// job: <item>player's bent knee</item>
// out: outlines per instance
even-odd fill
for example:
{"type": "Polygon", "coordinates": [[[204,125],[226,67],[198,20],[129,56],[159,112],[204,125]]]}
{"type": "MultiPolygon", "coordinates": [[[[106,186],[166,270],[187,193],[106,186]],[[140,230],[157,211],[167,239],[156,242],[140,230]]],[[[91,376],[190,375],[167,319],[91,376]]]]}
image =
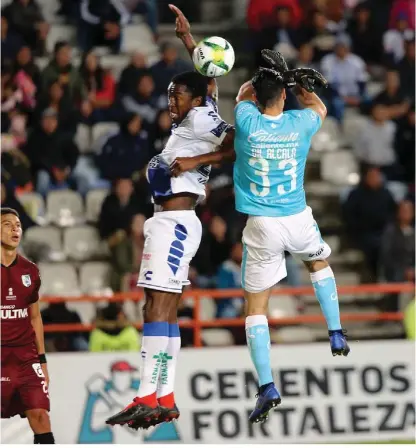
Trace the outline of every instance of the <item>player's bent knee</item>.
{"type": "Polygon", "coordinates": [[[44,409],[34,409],[26,411],[26,415],[29,421],[29,423],[35,433],[43,433],[50,432],[51,428],[50,419],[48,411],[44,409]]]}

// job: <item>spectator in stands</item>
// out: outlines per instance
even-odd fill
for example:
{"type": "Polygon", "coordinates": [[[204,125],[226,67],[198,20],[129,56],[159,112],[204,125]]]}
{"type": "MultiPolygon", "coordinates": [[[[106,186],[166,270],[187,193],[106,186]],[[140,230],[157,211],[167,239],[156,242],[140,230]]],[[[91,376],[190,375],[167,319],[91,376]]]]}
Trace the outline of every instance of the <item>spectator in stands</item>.
{"type": "Polygon", "coordinates": [[[388,115],[388,119],[393,120],[397,120],[403,117],[408,112],[410,105],[406,98],[400,89],[400,80],[398,72],[389,69],[386,73],[385,89],[378,95],[374,98],[373,103],[383,105],[388,115]]]}
{"type": "Polygon", "coordinates": [[[415,100],[415,39],[414,34],[412,37],[405,40],[405,55],[401,61],[397,64],[396,68],[400,75],[400,82],[403,93],[410,99],[413,101],[415,100]]]}
{"type": "Polygon", "coordinates": [[[343,214],[347,232],[351,240],[364,253],[371,276],[371,281],[375,281],[378,275],[378,270],[379,256],[382,238],[383,233],[388,223],[392,221],[396,209],[396,205],[388,189],[384,187],[380,169],[376,167],[368,167],[364,172],[361,183],[354,189],[350,193],[346,201],[343,205],[343,214]]]}
{"type": "MultiPolygon", "coordinates": [[[[88,351],[88,343],[84,333],[74,332],[61,333],[45,333],[45,341],[48,351],[70,352],[71,351],[88,351]]],[[[49,304],[48,307],[41,312],[44,325],[55,324],[81,324],[82,322],[79,314],[75,311],[68,309],[65,302],[60,302],[62,303],[49,304]]]]}
{"type": "MultiPolygon", "coordinates": [[[[395,147],[397,156],[400,164],[403,170],[403,179],[408,185],[414,186],[415,182],[415,105],[413,103],[407,114],[399,121],[397,129],[395,147]]],[[[412,188],[413,192],[414,188],[412,188]]]]}
{"type": "Polygon", "coordinates": [[[178,74],[193,69],[192,65],[187,61],[185,61],[178,57],[177,49],[175,45],[169,42],[165,42],[160,46],[161,56],[161,60],[151,67],[151,73],[155,83],[155,93],[161,95],[161,94],[165,95],[172,78],[173,77],[178,74]]]}
{"type": "Polygon", "coordinates": [[[167,107],[167,101],[166,90],[164,95],[158,94],[155,91],[155,84],[149,72],[141,76],[137,82],[136,91],[122,98],[122,102],[124,109],[128,112],[134,113],[140,116],[145,123],[147,127],[151,127],[155,122],[159,110],[167,107]]]}
{"type": "Polygon", "coordinates": [[[203,230],[203,235],[200,247],[193,261],[193,266],[196,270],[198,274],[198,283],[200,287],[209,287],[215,285],[215,276],[217,273],[218,266],[228,258],[232,245],[229,241],[227,223],[219,216],[213,216],[208,225],[203,230]]]}
{"type": "Polygon", "coordinates": [[[1,20],[1,63],[10,65],[14,60],[17,53],[19,49],[23,44],[23,40],[20,35],[16,33],[9,28],[8,20],[2,13],[1,20]]]}
{"type": "Polygon", "coordinates": [[[80,74],[84,84],[84,86],[88,94],[88,101],[92,108],[92,112],[88,119],[94,122],[107,121],[111,121],[111,115],[109,111],[115,99],[116,89],[116,83],[114,78],[110,72],[102,68],[96,55],[92,50],[84,54],[82,60],[80,68],[80,74]]]}
{"type": "Polygon", "coordinates": [[[396,221],[390,224],[386,229],[383,235],[382,241],[381,262],[381,273],[387,282],[399,282],[408,281],[413,282],[415,279],[415,247],[414,243],[415,239],[414,222],[414,204],[406,199],[399,204],[397,212],[396,221]]]}
{"type": "Polygon", "coordinates": [[[26,133],[27,115],[31,110],[34,99],[29,93],[35,93],[25,84],[26,78],[13,76],[13,70],[9,67],[3,67],[1,75],[1,115],[2,137],[2,150],[7,151],[19,148],[26,142],[26,133]]]}
{"type": "Polygon", "coordinates": [[[64,90],[59,81],[53,81],[46,91],[40,96],[35,113],[35,121],[39,122],[43,113],[46,109],[54,109],[58,116],[59,131],[71,138],[74,138],[76,133],[78,123],[80,120],[80,114],[68,97],[64,95],[64,90]]]}
{"type": "Polygon", "coordinates": [[[407,339],[414,341],[416,340],[416,326],[415,322],[416,314],[416,298],[413,298],[410,302],[406,307],[404,311],[404,325],[407,339]]]}
{"type": "Polygon", "coordinates": [[[328,29],[328,20],[323,11],[317,10],[313,12],[312,19],[312,23],[310,27],[306,27],[302,33],[302,42],[307,42],[311,44],[314,50],[314,62],[320,62],[323,57],[331,53],[335,46],[335,35],[328,29]]]}
{"type": "MultiPolygon", "coordinates": [[[[380,268],[381,277],[387,282],[415,282],[415,247],[414,243],[415,239],[414,224],[414,206],[412,202],[406,200],[399,203],[397,214],[396,221],[390,224],[386,229],[383,235],[381,247],[380,268]]],[[[391,311],[395,312],[399,311],[399,294],[389,294],[383,298],[380,304],[383,311],[391,311]]]]}
{"type": "Polygon", "coordinates": [[[120,352],[131,351],[138,352],[140,348],[140,335],[137,330],[128,319],[123,309],[123,304],[112,302],[105,308],[98,311],[97,316],[94,322],[96,327],[90,334],[89,348],[91,352],[122,351],[120,352]]]}
{"type": "MultiPolygon", "coordinates": [[[[390,10],[390,28],[393,28],[395,23],[396,23],[399,16],[403,15],[407,17],[409,21],[409,26],[413,31],[415,28],[415,2],[412,0],[394,0],[390,10]]],[[[378,7],[377,3],[376,4],[378,7]]]]}
{"type": "Polygon", "coordinates": [[[266,2],[263,0],[250,0],[247,10],[247,22],[251,30],[260,31],[264,28],[271,25],[274,10],[279,7],[285,7],[290,8],[292,20],[295,27],[299,25],[302,15],[298,0],[271,0],[266,2]]]}
{"type": "Polygon", "coordinates": [[[370,5],[368,1],[364,1],[355,7],[353,16],[348,26],[348,33],[351,37],[352,43],[352,49],[353,53],[360,57],[368,64],[380,64],[382,59],[382,55],[381,36],[373,20],[370,5]]]}
{"type": "Polygon", "coordinates": [[[158,27],[158,6],[156,1],[150,0],[122,0],[129,12],[137,14],[143,15],[153,33],[155,41],[157,40],[158,34],[157,25],[158,27]]]}
{"type": "Polygon", "coordinates": [[[31,81],[36,88],[36,92],[40,89],[41,85],[41,76],[40,71],[33,59],[31,48],[27,46],[22,46],[17,53],[16,59],[13,68],[14,74],[18,75],[21,70],[31,81]]]}
{"type": "MultiPolygon", "coordinates": [[[[112,191],[105,199],[102,206],[98,222],[98,228],[102,239],[106,241],[112,254],[112,259],[117,260],[124,257],[126,246],[126,240],[130,241],[129,236],[131,233],[133,222],[138,215],[142,216],[147,214],[148,210],[146,206],[141,203],[140,199],[134,193],[133,182],[129,179],[120,179],[114,182],[112,191]]],[[[120,278],[117,278],[112,285],[117,291],[120,287],[120,278]]],[[[134,229],[136,234],[139,222],[141,218],[137,218],[134,229]]]]}
{"type": "Polygon", "coordinates": [[[360,105],[365,98],[365,89],[368,76],[365,63],[360,57],[350,52],[350,48],[351,44],[350,39],[347,35],[342,35],[337,38],[336,44],[334,52],[324,57],[321,65],[323,74],[327,79],[332,89],[342,98],[346,105],[356,107],[360,105]]]}
{"type": "Polygon", "coordinates": [[[391,63],[397,63],[402,60],[405,54],[405,48],[404,42],[407,37],[412,37],[413,33],[411,29],[409,29],[408,18],[405,13],[400,13],[396,19],[395,27],[385,32],[383,36],[383,47],[387,62],[391,63]]]}
{"type": "Polygon", "coordinates": [[[130,20],[130,14],[121,0],[83,0],[80,4],[80,21],[78,29],[78,46],[85,52],[90,51],[93,47],[100,46],[106,46],[110,48],[113,53],[119,53],[121,47],[122,29],[130,20]]]}
{"type": "Polygon", "coordinates": [[[142,214],[137,214],[133,216],[130,228],[126,238],[117,246],[117,250],[113,252],[113,256],[111,260],[112,267],[111,278],[111,283],[113,291],[127,291],[133,289],[130,287],[137,285],[138,276],[140,269],[144,245],[144,224],[146,220],[146,216],[142,214]]]}
{"type": "Polygon", "coordinates": [[[157,116],[154,128],[151,134],[151,139],[152,139],[150,147],[151,147],[149,159],[154,155],[160,154],[160,153],[164,148],[171,133],[172,121],[168,110],[164,109],[159,111],[157,116]]]}
{"type": "Polygon", "coordinates": [[[309,42],[305,42],[300,45],[296,60],[293,63],[294,68],[311,68],[319,70],[319,65],[313,62],[314,58],[314,47],[309,42]]]}
{"type": "MultiPolygon", "coordinates": [[[[217,274],[217,287],[221,289],[241,289],[241,265],[243,253],[242,242],[237,242],[232,246],[229,258],[224,261],[219,267],[217,274]]],[[[216,318],[235,318],[240,316],[243,305],[243,301],[240,296],[239,298],[233,298],[216,300],[216,318]]]]}
{"type": "Polygon", "coordinates": [[[1,186],[1,208],[6,207],[11,208],[17,211],[19,215],[22,226],[23,231],[24,231],[31,227],[36,226],[36,224],[33,220],[28,214],[23,206],[20,202],[16,197],[13,188],[7,188],[5,184],[2,181],[1,186]]]}
{"type": "Polygon", "coordinates": [[[40,56],[45,53],[45,43],[50,28],[44,19],[40,8],[38,4],[35,0],[13,0],[12,3],[7,6],[2,10],[2,14],[7,18],[10,28],[21,36],[26,44],[34,51],[36,55],[40,56]]]}
{"type": "Polygon", "coordinates": [[[347,24],[345,17],[345,13],[344,0],[331,0],[325,2],[325,13],[328,19],[327,27],[333,34],[338,35],[346,32],[347,24]]]}
{"type": "Polygon", "coordinates": [[[64,94],[67,95],[71,102],[77,105],[87,98],[87,93],[82,79],[79,72],[71,63],[72,53],[72,49],[68,42],[64,41],[58,41],[55,45],[53,57],[48,66],[42,71],[42,91],[46,92],[50,85],[57,80],[64,90],[64,94]]]}
{"type": "Polygon", "coordinates": [[[37,179],[37,191],[44,196],[52,189],[64,189],[69,188],[71,173],[76,164],[78,158],[79,152],[78,148],[72,140],[58,130],[58,120],[57,113],[54,109],[48,108],[42,114],[40,127],[34,129],[26,144],[25,151],[32,165],[32,170],[37,179]]]}
{"type": "Polygon", "coordinates": [[[103,144],[97,156],[97,164],[102,177],[109,180],[114,180],[118,178],[137,178],[139,173],[145,166],[149,159],[148,136],[148,132],[142,129],[142,119],[137,115],[133,113],[128,113],[120,125],[120,131],[116,134],[110,134],[107,139],[103,141],[103,144]]]}
{"type": "Polygon", "coordinates": [[[132,54],[129,65],[123,69],[120,78],[118,85],[118,93],[127,95],[134,93],[137,87],[137,83],[140,77],[144,74],[148,72],[146,60],[145,56],[137,51],[132,54]]]}
{"type": "Polygon", "coordinates": [[[389,180],[400,180],[400,171],[396,162],[396,155],[394,149],[394,143],[396,126],[393,122],[389,120],[389,113],[388,108],[380,104],[376,104],[372,107],[370,119],[365,119],[363,124],[353,143],[355,153],[362,164],[379,166],[389,180]]]}
{"type": "Polygon", "coordinates": [[[272,25],[261,30],[257,35],[256,65],[260,65],[265,64],[260,53],[262,49],[267,48],[274,49],[280,52],[288,61],[295,59],[297,53],[297,49],[298,44],[297,39],[297,31],[293,26],[291,10],[288,6],[277,6],[273,14],[272,25]]]}

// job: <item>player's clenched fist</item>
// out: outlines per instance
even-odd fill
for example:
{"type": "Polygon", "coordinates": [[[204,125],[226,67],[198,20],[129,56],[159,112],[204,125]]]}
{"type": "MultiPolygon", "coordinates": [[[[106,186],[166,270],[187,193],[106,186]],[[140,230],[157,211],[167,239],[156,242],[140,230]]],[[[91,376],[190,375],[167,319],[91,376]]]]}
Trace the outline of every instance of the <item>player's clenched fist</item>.
{"type": "Polygon", "coordinates": [[[169,7],[176,16],[176,27],[175,29],[177,37],[181,38],[185,35],[190,33],[190,24],[189,22],[184,15],[181,10],[174,5],[169,3],[169,7]]]}
{"type": "Polygon", "coordinates": [[[184,157],[179,157],[174,160],[170,166],[170,170],[173,177],[177,177],[181,174],[185,172],[191,171],[197,168],[198,167],[198,163],[192,158],[184,157]]]}

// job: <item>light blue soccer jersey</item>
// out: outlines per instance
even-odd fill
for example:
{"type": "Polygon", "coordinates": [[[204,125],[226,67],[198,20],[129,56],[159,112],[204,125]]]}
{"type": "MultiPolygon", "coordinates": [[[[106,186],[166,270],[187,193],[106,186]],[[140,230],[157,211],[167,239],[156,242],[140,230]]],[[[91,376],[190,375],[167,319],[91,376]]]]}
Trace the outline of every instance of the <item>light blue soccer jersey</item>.
{"type": "Polygon", "coordinates": [[[312,136],[317,132],[321,125],[321,117],[311,109],[287,111],[277,117],[262,115],[255,104],[250,101],[242,101],[235,107],[235,124],[236,128],[235,143],[236,161],[234,167],[234,181],[237,211],[248,215],[277,217],[288,216],[302,212],[306,206],[304,186],[304,172],[312,136]]]}

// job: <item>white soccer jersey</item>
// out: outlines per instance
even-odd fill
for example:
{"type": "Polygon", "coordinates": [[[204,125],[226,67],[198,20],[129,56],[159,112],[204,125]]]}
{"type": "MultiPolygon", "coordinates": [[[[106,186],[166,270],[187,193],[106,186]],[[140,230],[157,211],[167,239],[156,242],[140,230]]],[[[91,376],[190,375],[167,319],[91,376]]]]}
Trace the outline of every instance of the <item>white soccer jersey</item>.
{"type": "Polygon", "coordinates": [[[172,129],[172,133],[164,149],[161,154],[152,158],[148,165],[147,176],[154,200],[175,194],[187,192],[198,195],[200,202],[205,196],[205,185],[209,178],[211,166],[202,166],[195,170],[184,173],[176,178],[171,177],[169,166],[177,157],[192,157],[212,152],[222,143],[231,126],[221,119],[213,107],[209,106],[193,108],[179,125],[172,129]]]}

